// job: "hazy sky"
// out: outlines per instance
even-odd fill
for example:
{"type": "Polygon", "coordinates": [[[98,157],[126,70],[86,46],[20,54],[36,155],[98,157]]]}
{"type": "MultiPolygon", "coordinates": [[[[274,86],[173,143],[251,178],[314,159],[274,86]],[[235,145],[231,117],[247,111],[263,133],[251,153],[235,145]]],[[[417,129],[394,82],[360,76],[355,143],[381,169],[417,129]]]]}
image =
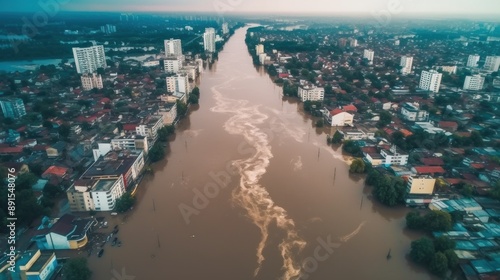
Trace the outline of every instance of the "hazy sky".
{"type": "Polygon", "coordinates": [[[418,13],[474,15],[483,14],[495,14],[500,15],[500,0],[378,0],[39,0],[0,0],[2,11],[27,11],[34,12],[42,10],[39,3],[60,2],[60,10],[85,11],[169,11],[217,12],[221,11],[238,13],[253,12],[277,13],[281,12],[292,13],[364,13],[368,14],[377,13],[384,10],[396,15],[418,13]]]}

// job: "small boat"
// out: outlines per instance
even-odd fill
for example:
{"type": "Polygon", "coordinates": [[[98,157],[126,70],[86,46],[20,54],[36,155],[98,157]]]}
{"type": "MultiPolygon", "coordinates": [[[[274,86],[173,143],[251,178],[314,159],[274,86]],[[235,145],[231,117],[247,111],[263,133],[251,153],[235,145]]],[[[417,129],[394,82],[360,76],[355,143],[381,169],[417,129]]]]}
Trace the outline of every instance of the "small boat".
{"type": "Polygon", "coordinates": [[[117,244],[118,247],[121,247],[122,242],[120,241],[118,241],[117,244]]]}
{"type": "Polygon", "coordinates": [[[119,229],[117,228],[115,228],[112,233],[114,234],[118,233],[119,229]]]}
{"type": "Polygon", "coordinates": [[[391,249],[389,249],[389,251],[386,257],[388,259],[392,258],[391,257],[391,249]]]}
{"type": "Polygon", "coordinates": [[[118,225],[115,225],[114,228],[114,230],[118,230],[118,225]]]}
{"type": "Polygon", "coordinates": [[[101,249],[98,253],[98,255],[96,256],[101,257],[103,255],[104,249],[101,249]]]}
{"type": "Polygon", "coordinates": [[[118,239],[119,238],[115,237],[112,242],[112,246],[115,246],[117,244],[118,240],[118,239]]]}

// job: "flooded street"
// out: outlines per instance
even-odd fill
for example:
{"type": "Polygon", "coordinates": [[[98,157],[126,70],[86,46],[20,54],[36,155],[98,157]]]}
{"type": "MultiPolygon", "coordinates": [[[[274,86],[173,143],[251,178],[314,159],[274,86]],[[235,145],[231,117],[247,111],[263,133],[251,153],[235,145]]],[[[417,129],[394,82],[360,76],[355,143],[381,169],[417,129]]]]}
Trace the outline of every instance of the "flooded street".
{"type": "Polygon", "coordinates": [[[313,121],[300,110],[301,104],[294,100],[283,99],[280,88],[275,86],[264,71],[254,67],[244,42],[246,27],[238,30],[219,54],[218,62],[202,74],[200,86],[201,97],[199,108],[192,108],[190,116],[180,123],[166,159],[155,166],[155,175],[142,180],[135,208],[124,216],[114,216],[110,222],[120,224],[119,238],[124,244],[120,247],[106,246],[102,258],[93,256],[88,259],[95,279],[142,279],[198,280],[205,279],[230,280],[258,279],[263,280],[286,279],[406,279],[410,280],[433,279],[423,270],[411,264],[407,256],[411,241],[420,236],[405,230],[405,208],[389,209],[373,201],[370,188],[364,187],[364,178],[349,176],[346,160],[341,154],[341,149],[333,149],[326,145],[326,134],[313,128],[313,121]],[[392,258],[385,259],[390,249],[392,258]]]}

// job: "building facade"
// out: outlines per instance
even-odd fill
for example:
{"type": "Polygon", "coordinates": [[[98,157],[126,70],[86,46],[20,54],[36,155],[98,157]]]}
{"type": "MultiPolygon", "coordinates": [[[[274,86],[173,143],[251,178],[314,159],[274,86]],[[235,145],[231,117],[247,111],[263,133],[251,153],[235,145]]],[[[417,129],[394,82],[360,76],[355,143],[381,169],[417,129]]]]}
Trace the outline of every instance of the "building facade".
{"type": "Polygon", "coordinates": [[[95,72],[99,68],[105,68],[107,67],[106,63],[106,59],[103,45],[97,45],[85,48],[73,48],[73,54],[77,71],[79,74],[86,73],[91,73],[95,72]]]}
{"type": "Polygon", "coordinates": [[[257,44],[255,48],[256,50],[256,55],[258,56],[263,53],[264,53],[264,45],[262,44],[258,44],[258,46],[257,44]]]}
{"type": "Polygon", "coordinates": [[[419,86],[421,89],[437,93],[439,92],[440,84],[441,84],[442,74],[434,70],[426,71],[424,70],[423,72],[422,70],[419,86]]]}
{"type": "Polygon", "coordinates": [[[166,73],[178,73],[183,66],[183,63],[182,56],[178,56],[174,57],[173,56],[171,57],[167,57],[164,61],[164,69],[166,73]]]}
{"type": "Polygon", "coordinates": [[[407,187],[407,193],[409,194],[432,195],[434,190],[436,179],[432,178],[431,176],[425,175],[423,176],[411,176],[408,178],[407,187]]]}
{"type": "Polygon", "coordinates": [[[172,93],[175,92],[179,92],[183,93],[187,95],[189,94],[191,90],[188,76],[184,74],[177,74],[179,75],[168,77],[166,79],[166,83],[167,91],[172,93]]]}
{"type": "Polygon", "coordinates": [[[229,23],[225,22],[223,23],[221,29],[222,27],[222,34],[226,35],[227,34],[229,33],[229,29],[228,24],[229,23]]]}
{"type": "Polygon", "coordinates": [[[478,67],[478,63],[480,59],[480,56],[476,54],[474,55],[469,55],[467,62],[467,67],[475,68],[478,67]]]}
{"type": "Polygon", "coordinates": [[[322,87],[308,86],[301,86],[299,87],[298,88],[298,95],[301,99],[302,102],[309,101],[323,101],[324,99],[324,88],[322,87]]]}
{"type": "Polygon", "coordinates": [[[373,63],[374,55],[374,51],[370,49],[365,49],[363,54],[363,58],[368,60],[369,65],[372,65],[373,63]]]}
{"type": "Polygon", "coordinates": [[[2,112],[5,118],[7,118],[18,119],[26,115],[26,111],[23,100],[19,98],[14,98],[9,97],[5,98],[1,98],[0,101],[0,106],[2,110],[2,112]]]}
{"type": "Polygon", "coordinates": [[[100,74],[93,73],[91,74],[83,74],[81,77],[82,88],[85,90],[90,90],[95,88],[98,89],[102,89],[103,87],[103,83],[102,78],[100,74]]]}
{"type": "Polygon", "coordinates": [[[483,68],[488,71],[495,72],[499,70],[500,66],[500,56],[487,56],[484,64],[483,68]]]}
{"type": "Polygon", "coordinates": [[[428,120],[429,118],[429,114],[428,112],[424,110],[420,110],[418,104],[406,103],[401,107],[401,112],[403,119],[410,121],[419,122],[424,122],[428,120]]]}
{"type": "Polygon", "coordinates": [[[401,74],[403,75],[407,75],[411,73],[412,71],[412,69],[413,57],[407,56],[403,56],[401,59],[400,63],[401,69],[401,74]]]}
{"type": "Polygon", "coordinates": [[[385,149],[380,150],[380,154],[384,159],[384,164],[387,165],[406,165],[408,162],[409,155],[405,153],[402,153],[398,151],[396,146],[394,144],[389,150],[385,149]]]}
{"type": "Polygon", "coordinates": [[[464,90],[470,90],[477,91],[482,90],[484,85],[485,77],[484,77],[480,75],[473,75],[471,76],[466,76],[463,87],[464,90]]]}
{"type": "Polygon", "coordinates": [[[165,51],[165,55],[168,56],[172,56],[177,57],[182,55],[182,44],[180,39],[172,39],[172,38],[168,40],[164,40],[165,51]]]}
{"type": "Polygon", "coordinates": [[[206,28],[203,36],[204,42],[204,50],[207,52],[213,53],[216,51],[215,36],[216,38],[215,29],[213,28],[206,28]]]}

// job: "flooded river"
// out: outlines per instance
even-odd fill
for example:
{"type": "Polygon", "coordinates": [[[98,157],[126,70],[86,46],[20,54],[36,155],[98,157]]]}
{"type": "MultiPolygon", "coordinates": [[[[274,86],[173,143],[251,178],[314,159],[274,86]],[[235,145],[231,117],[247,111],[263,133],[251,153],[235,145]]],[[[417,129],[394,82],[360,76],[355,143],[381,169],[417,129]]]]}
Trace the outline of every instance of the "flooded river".
{"type": "Polygon", "coordinates": [[[275,86],[264,71],[254,67],[244,42],[246,28],[241,28],[226,44],[217,63],[203,73],[200,86],[200,106],[192,109],[189,117],[181,122],[166,159],[155,166],[156,173],[142,182],[135,208],[125,216],[115,216],[111,222],[120,223],[119,239],[123,241],[121,248],[107,245],[102,258],[89,257],[89,265],[94,272],[93,279],[245,280],[250,279],[272,280],[279,279],[406,279],[411,280],[432,279],[425,271],[412,265],[407,257],[411,241],[419,236],[404,230],[406,208],[392,209],[381,206],[373,200],[370,189],[364,186],[364,179],[348,175],[348,166],[340,148],[334,149],[326,145],[326,133],[314,129],[312,120],[301,111],[301,105],[296,101],[282,98],[280,87],[275,86]],[[392,259],[385,258],[391,249],[392,259]]]}

